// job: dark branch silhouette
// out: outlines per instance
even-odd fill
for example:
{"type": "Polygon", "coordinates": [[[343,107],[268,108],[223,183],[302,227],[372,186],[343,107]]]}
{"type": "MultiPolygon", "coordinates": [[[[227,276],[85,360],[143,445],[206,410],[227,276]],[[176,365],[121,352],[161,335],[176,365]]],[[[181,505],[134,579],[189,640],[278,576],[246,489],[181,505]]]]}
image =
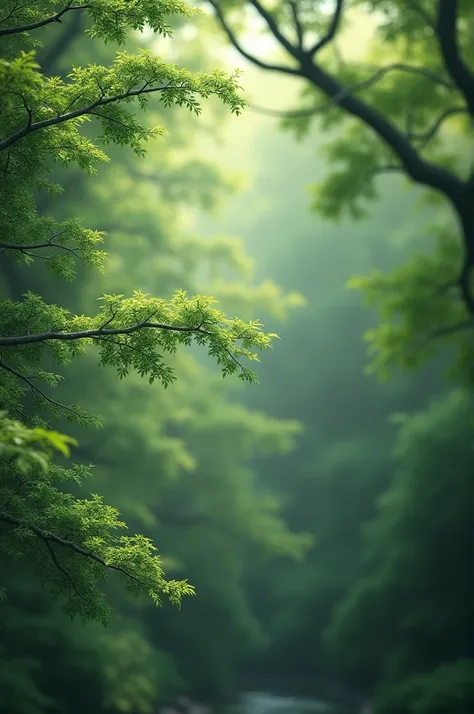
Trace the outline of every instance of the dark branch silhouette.
{"type": "Polygon", "coordinates": [[[460,55],[457,39],[457,24],[458,0],[439,0],[438,7],[438,14],[436,26],[436,31],[442,56],[443,57],[446,69],[464,97],[469,108],[471,115],[474,115],[474,73],[470,71],[460,55]]]}
{"type": "Polygon", "coordinates": [[[21,254],[35,258],[41,258],[47,261],[53,260],[54,256],[49,255],[45,256],[40,254],[36,254],[31,251],[54,248],[71,253],[75,258],[80,259],[83,249],[77,246],[70,246],[58,243],[54,240],[56,239],[65,233],[65,231],[61,231],[60,233],[55,234],[47,241],[25,244],[12,244],[0,241],[0,250],[2,250],[21,253],[21,254]]]}
{"type": "Polygon", "coordinates": [[[240,43],[236,35],[227,21],[224,14],[219,5],[218,0],[208,0],[214,9],[217,19],[232,45],[239,51],[239,53],[249,61],[259,67],[263,69],[285,73],[296,76],[299,76],[298,69],[281,65],[271,64],[263,61],[244,49],[244,48],[240,43]]]}
{"type": "MultiPolygon", "coordinates": [[[[290,58],[292,66],[269,64],[243,49],[217,0],[209,0],[215,11],[217,19],[232,45],[248,60],[263,69],[289,74],[305,80],[323,93],[329,101],[324,105],[285,114],[288,118],[307,117],[337,106],[348,114],[356,118],[376,134],[382,143],[393,153],[399,167],[416,183],[436,191],[446,198],[457,216],[463,239],[464,257],[458,280],[459,288],[467,310],[474,316],[474,298],[470,284],[474,260],[474,179],[463,180],[450,170],[427,159],[421,153],[424,147],[437,133],[445,119],[457,113],[466,112],[474,116],[474,76],[462,59],[458,45],[457,30],[458,0],[437,0],[437,19],[430,18],[418,3],[413,2],[413,11],[418,13],[438,38],[441,54],[448,80],[429,69],[400,64],[376,70],[373,76],[358,85],[345,87],[334,74],[324,68],[318,57],[319,50],[335,41],[343,18],[344,0],[336,0],[328,31],[310,50],[304,49],[304,35],[301,26],[298,32],[298,41],[294,44],[284,35],[273,15],[257,0],[248,0],[266,24],[268,29],[290,58]],[[399,129],[389,116],[385,115],[368,101],[354,94],[361,89],[369,87],[391,69],[419,73],[452,91],[458,89],[466,103],[449,109],[441,114],[427,131],[419,135],[414,135],[399,129]]],[[[258,111],[274,115],[273,111],[254,107],[258,111]]]]}
{"type": "Polygon", "coordinates": [[[330,25],[329,29],[326,35],[320,40],[314,44],[310,51],[310,55],[315,55],[319,51],[325,46],[333,40],[339,28],[342,16],[344,0],[337,0],[335,9],[330,25]]]}
{"type": "Polygon", "coordinates": [[[0,369],[3,369],[8,372],[27,385],[31,391],[36,397],[40,397],[53,406],[66,411],[76,416],[78,415],[77,411],[72,408],[57,401],[51,398],[46,394],[36,385],[31,380],[39,377],[28,377],[22,374],[15,369],[9,366],[2,361],[0,361],[0,369]]]}

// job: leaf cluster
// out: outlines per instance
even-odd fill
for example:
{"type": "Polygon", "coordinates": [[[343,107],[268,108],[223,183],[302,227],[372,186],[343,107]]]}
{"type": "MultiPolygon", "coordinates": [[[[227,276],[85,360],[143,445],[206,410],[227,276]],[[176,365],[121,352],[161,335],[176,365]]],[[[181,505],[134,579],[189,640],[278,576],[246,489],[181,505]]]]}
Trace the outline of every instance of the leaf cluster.
{"type": "Polygon", "coordinates": [[[125,581],[127,589],[133,595],[147,594],[158,605],[164,595],[175,604],[179,604],[182,596],[192,594],[194,589],[185,582],[166,581],[157,551],[150,540],[141,535],[125,536],[117,534],[127,526],[121,521],[117,510],[104,504],[101,497],[94,495],[86,499],[79,499],[57,486],[74,483],[80,486],[90,475],[90,469],[81,465],[70,469],[50,464],[53,451],[58,451],[65,457],[69,456],[69,446],[75,444],[74,439],[40,427],[29,429],[21,423],[2,416],[0,426],[0,522],[3,530],[8,530],[8,538],[2,537],[1,550],[15,560],[29,559],[55,597],[63,597],[65,611],[72,616],[79,615],[85,620],[97,619],[105,623],[111,614],[103,594],[97,587],[97,583],[103,581],[110,570],[117,571],[125,581]]]}
{"type": "MultiPolygon", "coordinates": [[[[55,450],[65,457],[74,441],[53,431],[40,419],[46,415],[51,420],[62,416],[86,424],[99,423],[78,405],[65,405],[48,394],[64,380],[63,370],[92,346],[98,350],[100,365],[114,368],[121,379],[132,370],[167,387],[175,378],[172,361],[179,346],[188,347],[194,342],[206,347],[225,375],[237,373],[245,381],[255,381],[256,374],[241,364],[240,359],[258,360],[255,351],[268,348],[274,335],[263,333],[260,322],[229,318],[215,307],[212,297],[190,297],[179,289],[169,301],[136,291],[131,297],[103,294],[95,316],[77,315],[29,290],[21,300],[3,300],[0,305],[0,394],[3,409],[20,416],[21,421],[3,420],[0,470],[2,549],[6,556],[30,562],[58,598],[63,598],[68,613],[105,622],[111,613],[99,586],[112,570],[121,576],[131,594],[146,594],[158,605],[164,597],[176,604],[194,590],[184,581],[165,580],[161,561],[151,540],[141,535],[121,536],[125,526],[116,509],[106,505],[98,495],[80,499],[73,495],[90,474],[89,467],[53,465],[50,461],[55,450]]],[[[149,108],[149,99],[155,95],[163,109],[184,107],[199,116],[202,99],[216,98],[237,115],[246,105],[240,94],[239,71],[229,75],[219,70],[195,74],[163,60],[150,51],[118,52],[110,65],[73,66],[66,77],[44,75],[36,58],[36,33],[70,13],[88,12],[92,22],[88,31],[91,40],[123,44],[129,31],[148,29],[170,36],[167,15],[174,13],[188,18],[196,12],[178,0],[128,2],[93,0],[83,5],[45,1],[22,3],[8,1],[0,21],[0,226],[3,238],[0,250],[21,263],[41,260],[54,273],[68,280],[74,278],[79,264],[104,270],[103,232],[87,228],[75,218],[55,219],[38,209],[38,196],[56,199],[64,190],[51,179],[53,169],[76,167],[90,175],[109,160],[106,146],[129,147],[142,158],[146,141],[165,134],[163,126],[153,127],[138,114],[149,108]]]]}

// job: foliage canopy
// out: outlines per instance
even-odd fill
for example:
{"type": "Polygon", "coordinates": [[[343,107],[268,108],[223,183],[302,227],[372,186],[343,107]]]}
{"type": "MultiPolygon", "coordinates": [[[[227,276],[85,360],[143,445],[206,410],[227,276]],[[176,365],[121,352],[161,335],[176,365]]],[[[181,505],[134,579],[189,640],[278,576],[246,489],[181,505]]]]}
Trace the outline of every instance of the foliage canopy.
{"type": "Polygon", "coordinates": [[[469,0],[391,0],[315,2],[285,1],[268,3],[257,0],[236,3],[223,0],[209,0],[217,20],[228,40],[239,53],[258,68],[302,80],[301,104],[290,112],[256,107],[261,111],[282,117],[283,126],[303,138],[316,121],[326,132],[337,132],[322,149],[330,164],[326,177],[311,189],[313,210],[336,221],[347,215],[357,220],[367,214],[367,203],[376,200],[382,187],[381,174],[400,174],[423,191],[423,198],[436,208],[436,220],[428,231],[430,254],[426,256],[426,245],[408,264],[388,276],[380,271],[368,276],[353,278],[348,287],[362,291],[371,306],[375,305],[380,313],[380,324],[367,333],[373,370],[385,378],[394,367],[415,368],[427,362],[443,346],[451,347],[457,358],[452,373],[472,387],[473,340],[474,186],[472,143],[474,109],[474,44],[472,40],[473,6],[469,0]],[[244,9],[259,21],[276,46],[275,62],[246,49],[233,21],[244,9]],[[353,40],[368,21],[374,26],[368,47],[362,53],[353,40]],[[441,217],[439,206],[447,208],[441,217]]]}
{"type": "MultiPolygon", "coordinates": [[[[131,297],[104,294],[94,316],[75,315],[60,305],[50,304],[32,290],[19,299],[1,301],[0,386],[2,407],[11,417],[2,416],[1,493],[2,548],[12,557],[31,559],[56,596],[65,596],[67,612],[106,622],[109,612],[97,583],[112,569],[122,574],[131,593],[147,593],[158,604],[164,596],[175,603],[194,590],[184,581],[166,580],[158,552],[149,539],[139,535],[127,537],[118,534],[125,526],[116,510],[104,504],[99,495],[80,500],[66,489],[69,484],[80,485],[90,472],[87,466],[52,466],[51,457],[55,450],[66,456],[74,441],[48,429],[46,420],[61,417],[87,424],[99,423],[79,405],[62,404],[48,393],[63,380],[62,370],[91,347],[98,348],[100,365],[114,367],[121,379],[132,370],[167,387],[175,378],[170,360],[179,346],[203,345],[220,366],[223,376],[237,372],[243,380],[254,381],[257,376],[240,361],[259,359],[255,351],[268,348],[274,335],[264,333],[259,322],[229,318],[213,306],[213,299],[197,295],[191,298],[181,289],[168,301],[136,291],[131,297]]],[[[94,0],[86,5],[48,1],[19,4],[7,1],[0,27],[0,145],[2,253],[24,264],[42,260],[54,274],[71,281],[81,265],[104,271],[103,232],[85,227],[74,217],[60,221],[37,209],[44,197],[60,195],[62,187],[51,178],[55,165],[78,168],[92,175],[99,164],[110,160],[104,149],[110,144],[130,147],[139,157],[144,155],[146,142],[167,133],[162,126],[151,128],[139,117],[155,95],[163,108],[184,107],[198,116],[201,100],[216,97],[236,115],[244,108],[236,71],[230,76],[219,70],[194,73],[164,61],[146,49],[133,54],[120,50],[111,65],[74,66],[65,78],[45,75],[35,57],[43,29],[72,13],[89,13],[89,37],[123,44],[129,30],[149,29],[166,36],[172,33],[166,19],[171,13],[190,18],[196,12],[178,0],[126,2],[94,0]]]]}

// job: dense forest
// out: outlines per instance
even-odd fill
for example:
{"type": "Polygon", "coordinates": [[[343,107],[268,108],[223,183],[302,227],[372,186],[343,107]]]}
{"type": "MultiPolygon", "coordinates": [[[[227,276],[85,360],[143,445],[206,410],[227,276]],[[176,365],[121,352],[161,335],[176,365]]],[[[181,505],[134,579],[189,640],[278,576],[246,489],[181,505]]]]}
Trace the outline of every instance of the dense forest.
{"type": "Polygon", "coordinates": [[[175,0],[4,0],[0,1],[0,713],[4,714],[257,714],[318,712],[353,714],[472,714],[474,710],[474,275],[474,2],[465,0],[204,0],[194,5],[175,0]]]}

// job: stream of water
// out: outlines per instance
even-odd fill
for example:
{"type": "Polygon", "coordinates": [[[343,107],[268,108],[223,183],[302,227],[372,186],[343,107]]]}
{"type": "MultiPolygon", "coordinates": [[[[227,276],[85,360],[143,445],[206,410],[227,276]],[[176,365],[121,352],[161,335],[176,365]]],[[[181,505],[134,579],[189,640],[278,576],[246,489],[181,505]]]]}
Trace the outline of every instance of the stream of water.
{"type": "Polygon", "coordinates": [[[296,697],[287,697],[260,692],[250,692],[242,694],[238,703],[227,708],[225,714],[337,714],[337,709],[332,705],[326,702],[315,699],[307,699],[296,697]]]}

